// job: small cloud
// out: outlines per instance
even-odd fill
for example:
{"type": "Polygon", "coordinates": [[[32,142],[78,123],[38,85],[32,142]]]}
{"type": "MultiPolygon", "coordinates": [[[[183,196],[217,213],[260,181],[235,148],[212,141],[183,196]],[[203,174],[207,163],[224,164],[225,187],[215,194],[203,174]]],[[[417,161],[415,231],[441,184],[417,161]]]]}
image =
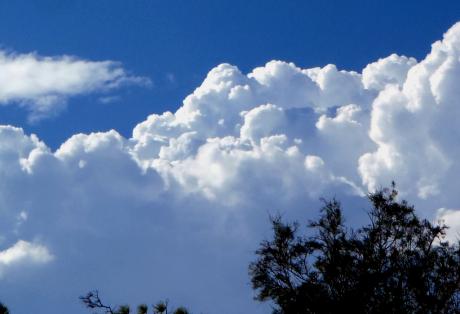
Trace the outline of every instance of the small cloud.
{"type": "Polygon", "coordinates": [[[176,76],[172,73],[167,73],[166,76],[166,80],[171,83],[176,83],[176,76]]]}
{"type": "Polygon", "coordinates": [[[101,97],[97,100],[101,103],[104,104],[108,104],[120,101],[121,99],[121,97],[119,96],[104,96],[106,97],[101,97]]]}
{"type": "Polygon", "coordinates": [[[27,221],[28,217],[28,213],[26,211],[22,211],[17,215],[16,220],[16,225],[14,231],[17,235],[18,234],[21,226],[27,221]]]}
{"type": "Polygon", "coordinates": [[[0,105],[19,105],[29,111],[29,121],[34,122],[56,114],[66,107],[67,99],[73,96],[106,91],[128,85],[135,85],[147,87],[153,85],[149,78],[128,74],[119,62],[109,61],[90,61],[68,56],[43,57],[34,53],[24,54],[7,53],[0,49],[0,105]]]}
{"type": "Polygon", "coordinates": [[[53,260],[54,256],[49,252],[48,248],[42,245],[21,240],[20,240],[15,244],[6,250],[0,251],[0,277],[4,275],[8,268],[18,265],[30,265],[45,264],[53,260]]]}
{"type": "Polygon", "coordinates": [[[27,220],[28,216],[27,212],[23,211],[22,210],[18,216],[18,220],[22,222],[23,222],[27,220]]]}

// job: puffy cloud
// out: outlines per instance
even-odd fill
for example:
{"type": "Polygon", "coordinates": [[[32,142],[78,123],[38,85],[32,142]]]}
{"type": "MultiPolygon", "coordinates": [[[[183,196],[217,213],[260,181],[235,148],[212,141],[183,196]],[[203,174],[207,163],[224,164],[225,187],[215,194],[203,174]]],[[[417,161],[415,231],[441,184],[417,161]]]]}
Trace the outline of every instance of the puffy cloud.
{"type": "Polygon", "coordinates": [[[405,81],[409,70],[417,63],[415,59],[393,54],[388,57],[379,60],[366,66],[363,70],[362,75],[362,81],[365,88],[369,89],[382,90],[388,84],[402,85],[405,81]]]}
{"type": "Polygon", "coordinates": [[[24,265],[43,264],[47,263],[53,260],[53,256],[48,250],[45,246],[38,244],[28,242],[26,241],[20,240],[11,247],[0,252],[0,276],[3,276],[8,269],[20,264],[24,265]]]}
{"type": "MultiPolygon", "coordinates": [[[[179,270],[184,282],[203,282],[202,290],[219,302],[218,311],[227,311],[232,305],[221,297],[230,295],[247,308],[251,298],[247,281],[246,264],[261,235],[262,223],[267,217],[267,211],[288,210],[294,215],[328,191],[358,195],[360,187],[340,173],[335,174],[321,145],[320,132],[327,136],[326,126],[319,130],[315,124],[321,116],[336,116],[334,106],[348,106],[352,99],[357,111],[343,118],[347,109],[337,110],[337,123],[359,122],[359,106],[370,107],[369,94],[360,86],[359,74],[339,71],[334,68],[303,70],[292,64],[276,61],[245,76],[234,66],[221,65],[212,70],[204,81],[175,113],[152,115],[135,127],[131,138],[126,139],[115,131],[73,135],[54,152],[34,135],[25,135],[22,129],[9,126],[0,126],[0,174],[1,180],[0,199],[1,231],[6,241],[13,242],[20,238],[42,238],[56,257],[52,270],[59,274],[53,286],[57,290],[67,282],[74,282],[74,288],[61,293],[70,299],[95,286],[107,289],[115,295],[120,292],[112,288],[114,268],[123,269],[123,282],[149,287],[152,280],[168,281],[155,291],[172,298],[179,293],[168,274],[179,270]],[[359,86],[359,91],[343,91],[343,96],[334,95],[334,75],[340,76],[339,83],[359,86]],[[218,273],[226,268],[228,274],[215,278],[196,270],[199,264],[218,273]],[[177,258],[178,254],[189,257],[187,268],[177,258]],[[111,266],[95,264],[95,260],[106,260],[111,257],[111,266]],[[282,95],[276,92],[290,86],[291,90],[282,95]],[[27,219],[17,222],[22,212],[27,213],[27,219]],[[306,93],[301,90],[305,87],[312,89],[306,93]]],[[[9,284],[10,290],[2,292],[6,300],[25,288],[19,284],[9,284]]],[[[19,283],[18,273],[5,274],[4,280],[19,283]]],[[[207,302],[195,299],[185,303],[201,306],[207,302]]],[[[13,303],[14,309],[20,313],[27,310],[13,303]]],[[[42,272],[43,276],[52,276],[49,270],[42,272]]],[[[72,311],[77,313],[81,309],[76,305],[72,311]]],[[[265,311],[255,307],[252,312],[265,311]]],[[[124,291],[131,297],[137,294],[124,291]]]]}
{"type": "Polygon", "coordinates": [[[367,153],[361,157],[359,169],[365,184],[372,190],[392,178],[399,182],[401,188],[407,192],[416,194],[422,198],[439,195],[453,202],[458,202],[452,189],[460,183],[457,175],[460,170],[457,160],[460,156],[456,143],[460,130],[457,124],[460,108],[458,84],[460,71],[459,51],[460,41],[458,37],[460,30],[460,24],[456,24],[445,34],[444,39],[433,44],[431,53],[423,60],[409,69],[407,78],[402,85],[392,84],[385,86],[373,103],[369,136],[378,146],[376,151],[367,153]]]}
{"type": "MultiPolygon", "coordinates": [[[[117,291],[112,276],[114,268],[126,270],[120,279],[134,287],[150,287],[150,280],[161,278],[161,288],[174,295],[179,293],[167,276],[176,267],[187,283],[206,282],[201,289],[218,300],[220,312],[226,312],[232,305],[222,299],[224,287],[250,295],[248,288],[240,283],[247,281],[245,263],[264,232],[267,211],[281,211],[298,218],[303,208],[316,208],[318,196],[337,196],[356,204],[366,192],[396,181],[403,196],[416,205],[424,216],[443,218],[456,229],[460,224],[458,210],[435,212],[436,208],[458,208],[459,164],[460,151],[457,144],[460,129],[456,120],[460,115],[458,82],[460,78],[460,25],[454,25],[441,40],[433,44],[431,53],[419,62],[404,56],[392,55],[367,65],[362,73],[340,70],[332,64],[321,68],[303,69],[291,63],[272,61],[245,74],[233,65],[222,64],[211,70],[200,86],[187,96],[178,111],[153,114],[135,127],[131,138],[125,138],[115,131],[73,135],[54,152],[34,135],[25,135],[22,129],[9,126],[0,126],[0,222],[3,238],[12,244],[21,238],[42,238],[57,258],[55,264],[61,276],[55,286],[74,280],[82,290],[87,282],[94,284],[106,281],[106,288],[116,295],[117,291]],[[200,272],[198,264],[214,271],[229,270],[221,277],[200,272]],[[107,260],[107,254],[114,258],[110,267],[95,265],[94,260],[107,260]],[[188,257],[186,266],[177,255],[188,257]]],[[[106,63],[94,63],[72,59],[46,59],[29,56],[35,62],[82,64],[98,67],[106,63]]],[[[88,84],[104,89],[121,83],[126,74],[88,84]]],[[[25,93],[10,99],[35,99],[55,92],[25,93]]],[[[108,63],[106,75],[117,73],[118,66],[108,63]]],[[[89,91],[84,84],[75,89],[78,93],[89,91]]],[[[361,216],[360,210],[349,214],[361,216]]],[[[131,296],[138,292],[124,291],[131,296]]]]}
{"type": "Polygon", "coordinates": [[[65,105],[67,99],[71,96],[99,91],[107,91],[125,84],[149,84],[149,79],[130,75],[118,63],[111,61],[88,61],[69,56],[43,57],[33,53],[27,54],[17,54],[0,51],[0,104],[8,104],[15,103],[25,107],[30,111],[30,119],[34,120],[42,118],[61,110],[65,105]]]}
{"type": "Polygon", "coordinates": [[[284,111],[280,108],[276,106],[268,104],[269,105],[262,105],[253,109],[248,112],[243,112],[244,118],[244,122],[240,130],[240,137],[257,143],[262,138],[268,136],[277,132],[276,128],[283,125],[286,123],[286,119],[284,111]]]}

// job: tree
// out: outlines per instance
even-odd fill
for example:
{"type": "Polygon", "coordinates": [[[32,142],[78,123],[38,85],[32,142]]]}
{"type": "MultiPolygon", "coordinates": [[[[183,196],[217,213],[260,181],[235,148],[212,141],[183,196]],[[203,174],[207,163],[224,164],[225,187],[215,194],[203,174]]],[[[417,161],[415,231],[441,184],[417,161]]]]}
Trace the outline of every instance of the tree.
{"type": "Polygon", "coordinates": [[[116,311],[110,306],[103,303],[99,296],[99,294],[98,290],[88,292],[85,296],[80,296],[80,299],[85,306],[90,309],[94,309],[100,312],[107,314],[115,314],[119,311],[116,311]]]}
{"type": "MultiPolygon", "coordinates": [[[[128,305],[124,305],[120,306],[116,309],[108,305],[104,304],[99,296],[99,292],[96,290],[88,292],[85,296],[81,296],[80,299],[85,306],[90,309],[93,309],[99,313],[110,314],[130,314],[130,308],[128,305]]],[[[169,308],[167,299],[166,301],[161,301],[156,304],[152,306],[153,314],[168,314],[169,308]]],[[[145,304],[140,304],[137,308],[137,314],[148,314],[148,306],[145,304]]],[[[181,306],[173,310],[172,314],[189,314],[189,311],[185,307],[181,306]]],[[[0,310],[0,314],[4,314],[1,312],[0,310]]],[[[6,311],[5,314],[9,314],[6,311]]]]}
{"type": "Polygon", "coordinates": [[[10,313],[8,309],[4,304],[0,302],[0,314],[8,314],[10,313]]]}
{"type": "Polygon", "coordinates": [[[189,312],[186,308],[181,306],[182,307],[178,307],[174,312],[174,314],[189,314],[189,312]]]}
{"type": "Polygon", "coordinates": [[[271,219],[274,235],[272,240],[262,242],[256,253],[257,259],[248,266],[253,287],[256,291],[256,299],[263,301],[272,301],[275,313],[301,314],[312,313],[460,313],[460,252],[458,243],[452,244],[445,240],[446,225],[433,225],[427,220],[418,218],[413,207],[406,202],[397,200],[397,192],[393,183],[392,188],[380,190],[368,195],[372,207],[369,213],[369,224],[356,230],[346,227],[339,202],[335,200],[324,202],[319,219],[308,224],[310,234],[301,234],[298,223],[285,223],[278,217],[271,219]]]}
{"type": "Polygon", "coordinates": [[[147,314],[148,312],[148,306],[146,304],[143,304],[139,305],[137,309],[138,309],[137,313],[140,314],[147,314]]]}
{"type": "Polygon", "coordinates": [[[165,301],[161,301],[156,304],[153,306],[154,312],[156,314],[163,314],[163,313],[167,314],[168,310],[168,302],[167,300],[165,301]]]}

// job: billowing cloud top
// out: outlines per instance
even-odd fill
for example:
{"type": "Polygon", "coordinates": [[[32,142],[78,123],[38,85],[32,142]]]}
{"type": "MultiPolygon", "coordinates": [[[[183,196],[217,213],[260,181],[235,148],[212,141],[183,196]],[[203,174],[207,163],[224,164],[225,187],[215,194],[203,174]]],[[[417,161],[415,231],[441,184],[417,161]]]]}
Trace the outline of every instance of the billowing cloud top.
{"type": "MultiPolygon", "coordinates": [[[[69,265],[86,263],[75,259],[75,249],[92,261],[101,245],[116,251],[129,248],[130,253],[140,248],[138,241],[148,241],[161,249],[148,257],[159,267],[185,267],[181,264],[159,261],[157,255],[173,257],[169,244],[179,245],[185,253],[198,252],[211,263],[225,263],[207,255],[214,250],[231,260],[213,241],[230,241],[232,249],[239,252],[249,252],[260,237],[259,222],[265,218],[266,210],[297,210],[321,196],[346,195],[359,198],[366,192],[396,181],[403,196],[435,218],[437,208],[448,208],[440,211],[437,216],[458,227],[460,171],[458,140],[460,136],[460,24],[455,24],[444,36],[443,40],[434,43],[431,52],[421,61],[395,54],[367,65],[361,73],[339,70],[333,65],[303,70],[291,63],[272,61],[244,75],[234,65],[222,64],[211,70],[201,85],[185,99],[182,106],[174,113],[153,114],[134,128],[132,138],[126,139],[115,131],[74,135],[53,152],[34,135],[25,135],[22,129],[9,126],[0,126],[0,200],[4,243],[13,246],[0,254],[0,268],[4,254],[28,249],[28,259],[46,262],[52,254],[56,256],[54,264],[64,261],[69,265]],[[34,240],[35,248],[19,239],[34,240]],[[27,219],[18,224],[22,213],[27,213],[27,219]]],[[[91,63],[67,59],[38,59],[33,56],[1,56],[0,63],[8,64],[9,72],[0,71],[0,81],[8,81],[11,74],[25,77],[21,84],[0,84],[0,101],[30,100],[39,105],[49,97],[116,85],[125,77],[124,72],[109,63],[91,63]],[[57,77],[47,77],[48,67],[56,69],[57,77]],[[42,80],[30,75],[36,71],[42,80]],[[75,77],[89,78],[83,82],[75,77]]],[[[204,261],[195,255],[187,255],[191,266],[204,261]]],[[[184,281],[201,275],[184,269],[184,281]]],[[[72,266],[61,266],[60,271],[64,273],[72,266]]]]}

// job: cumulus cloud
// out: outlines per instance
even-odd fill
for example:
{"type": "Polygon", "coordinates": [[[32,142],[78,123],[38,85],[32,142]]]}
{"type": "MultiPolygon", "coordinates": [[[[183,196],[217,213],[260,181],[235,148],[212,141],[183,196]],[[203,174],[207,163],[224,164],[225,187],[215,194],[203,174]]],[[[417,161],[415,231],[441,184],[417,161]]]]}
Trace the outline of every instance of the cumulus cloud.
{"type": "Polygon", "coordinates": [[[405,82],[408,71],[417,63],[415,59],[404,56],[398,56],[397,54],[393,54],[388,57],[379,60],[366,66],[363,70],[362,75],[362,81],[365,88],[369,89],[380,90],[384,89],[387,84],[395,84],[400,86],[405,82]]]}
{"type": "Polygon", "coordinates": [[[125,84],[150,84],[147,78],[129,75],[119,63],[111,61],[88,61],[69,56],[43,57],[34,53],[26,54],[17,54],[0,51],[0,104],[18,104],[30,110],[30,119],[34,120],[42,118],[61,110],[65,105],[67,99],[75,95],[91,93],[97,91],[107,91],[125,84]]]}
{"type": "MultiPolygon", "coordinates": [[[[455,144],[459,134],[457,119],[460,113],[459,91],[458,86],[460,70],[459,51],[460,42],[459,37],[460,25],[456,24],[445,35],[442,41],[435,42],[429,55],[423,60],[409,69],[406,79],[402,85],[387,84],[373,103],[369,136],[378,145],[377,150],[364,154],[360,159],[359,169],[364,182],[371,190],[391,178],[396,179],[404,190],[416,194],[422,198],[439,195],[451,198],[453,194],[453,188],[460,183],[457,175],[460,170],[458,161],[459,151],[455,144]]],[[[458,201],[455,197],[453,201],[458,201]]]]}
{"type": "MultiPolygon", "coordinates": [[[[183,102],[177,111],[151,115],[135,127],[131,138],[125,138],[115,131],[74,135],[54,151],[38,138],[12,126],[0,126],[0,223],[4,238],[13,243],[20,237],[44,239],[58,258],[56,262],[62,281],[78,281],[80,286],[96,277],[116,294],[111,273],[116,268],[128,267],[126,272],[138,277],[122,279],[136,287],[141,281],[146,288],[157,275],[163,279],[161,288],[174,294],[177,290],[166,276],[175,266],[189,283],[206,281],[202,289],[219,300],[219,312],[227,312],[231,305],[220,297],[223,287],[232,287],[232,291],[249,291],[231,278],[247,280],[245,267],[236,269],[237,261],[244,264],[263,233],[267,211],[284,211],[293,216],[299,215],[302,209],[315,207],[318,196],[336,196],[357,203],[366,192],[396,181],[402,195],[417,206],[425,216],[443,218],[456,229],[460,224],[459,211],[453,210],[436,212],[436,208],[457,208],[460,201],[456,189],[460,184],[460,152],[458,148],[460,107],[458,83],[460,79],[460,23],[452,27],[423,60],[393,54],[368,65],[360,72],[341,70],[332,65],[304,70],[291,63],[272,61],[245,74],[233,65],[222,64],[212,69],[202,83],[183,102]],[[228,270],[223,277],[205,276],[197,265],[217,271],[228,270]],[[108,254],[113,257],[111,267],[95,266],[94,260],[106,260],[108,254]],[[177,258],[178,254],[189,257],[187,265],[177,258]],[[89,271],[85,274],[74,264],[89,271]]],[[[10,89],[18,92],[0,92],[0,99],[33,100],[69,90],[83,92],[113,87],[122,83],[127,74],[111,63],[94,63],[72,59],[41,59],[34,56],[6,57],[12,59],[31,58],[32,63],[48,62],[59,68],[62,64],[102,69],[96,81],[64,83],[60,92],[51,89],[10,89]]],[[[359,210],[349,214],[363,215],[359,210]]]]}

